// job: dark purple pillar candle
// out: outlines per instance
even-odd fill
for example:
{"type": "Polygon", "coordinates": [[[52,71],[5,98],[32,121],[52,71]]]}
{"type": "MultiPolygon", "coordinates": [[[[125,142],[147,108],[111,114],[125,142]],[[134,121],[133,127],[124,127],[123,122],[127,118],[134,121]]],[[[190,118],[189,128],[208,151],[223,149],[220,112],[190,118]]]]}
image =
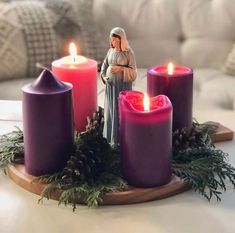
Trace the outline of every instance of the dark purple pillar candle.
{"type": "Polygon", "coordinates": [[[73,126],[72,91],[72,85],[63,83],[55,78],[49,70],[45,69],[37,79],[31,84],[26,85],[22,88],[23,94],[23,123],[24,141],[25,165],[27,172],[33,175],[38,176],[49,173],[59,172],[66,164],[66,163],[69,158],[69,154],[73,146],[73,139],[74,135],[73,126]]]}
{"type": "Polygon", "coordinates": [[[150,68],[147,72],[147,91],[150,97],[155,96],[161,94],[168,96],[173,106],[173,130],[180,129],[185,127],[190,128],[192,123],[192,114],[193,92],[193,70],[190,68],[182,66],[176,66],[174,69],[173,74],[168,74],[167,66],[161,65],[163,66],[157,66],[150,68]]]}
{"type": "Polygon", "coordinates": [[[119,94],[119,112],[120,134],[121,160],[121,165],[122,173],[128,184],[137,187],[153,187],[163,185],[169,182],[172,174],[171,167],[172,139],[172,107],[171,103],[167,97],[163,95],[151,98],[150,103],[150,110],[146,111],[143,107],[143,93],[135,91],[124,91],[119,94]]]}

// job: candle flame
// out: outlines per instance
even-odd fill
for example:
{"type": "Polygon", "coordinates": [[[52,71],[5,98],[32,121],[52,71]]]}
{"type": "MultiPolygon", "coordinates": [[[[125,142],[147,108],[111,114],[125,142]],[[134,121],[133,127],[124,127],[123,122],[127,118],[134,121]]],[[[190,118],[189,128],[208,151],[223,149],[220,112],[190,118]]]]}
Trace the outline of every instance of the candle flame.
{"type": "Polygon", "coordinates": [[[150,100],[147,94],[145,92],[144,97],[144,101],[143,99],[144,104],[143,102],[144,108],[145,111],[149,111],[150,109],[150,100]]]}
{"type": "Polygon", "coordinates": [[[172,75],[174,71],[174,67],[173,63],[170,62],[168,65],[168,69],[166,70],[168,70],[168,74],[171,75],[172,75]]]}
{"type": "Polygon", "coordinates": [[[71,42],[69,46],[69,51],[70,55],[73,59],[75,61],[77,54],[77,48],[75,44],[76,43],[71,42]]]}

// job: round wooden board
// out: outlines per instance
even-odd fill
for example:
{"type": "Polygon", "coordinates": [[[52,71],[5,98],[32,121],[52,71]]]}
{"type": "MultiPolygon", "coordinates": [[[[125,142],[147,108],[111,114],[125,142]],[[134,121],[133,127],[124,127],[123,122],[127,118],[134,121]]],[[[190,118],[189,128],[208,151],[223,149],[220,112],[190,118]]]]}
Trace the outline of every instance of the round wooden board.
{"type": "MultiPolygon", "coordinates": [[[[176,176],[172,176],[171,181],[167,184],[163,186],[152,188],[139,188],[129,187],[126,191],[115,192],[109,193],[104,196],[102,205],[120,205],[138,203],[144,202],[161,199],[172,196],[190,189],[189,185],[183,180],[176,176]]],[[[46,184],[40,182],[33,176],[27,173],[24,165],[10,165],[8,168],[8,174],[11,179],[17,184],[23,188],[29,191],[38,195],[42,195],[41,194],[46,184]]],[[[53,194],[51,198],[55,200],[58,200],[60,196],[62,191],[58,189],[53,194]]],[[[78,203],[85,204],[84,200],[78,200],[78,203]]]]}

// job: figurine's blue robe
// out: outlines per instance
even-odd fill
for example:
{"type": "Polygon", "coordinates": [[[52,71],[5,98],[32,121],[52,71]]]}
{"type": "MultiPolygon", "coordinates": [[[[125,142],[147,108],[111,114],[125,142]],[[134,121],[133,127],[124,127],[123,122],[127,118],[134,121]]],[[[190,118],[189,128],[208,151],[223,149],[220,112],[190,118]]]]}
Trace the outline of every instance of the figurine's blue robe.
{"type": "Polygon", "coordinates": [[[115,145],[119,143],[119,136],[118,103],[118,96],[120,91],[127,90],[132,90],[132,83],[135,79],[137,74],[136,69],[136,64],[134,55],[132,50],[130,49],[127,51],[117,51],[112,48],[110,48],[103,63],[101,70],[101,75],[105,76],[109,78],[109,82],[106,86],[105,90],[104,111],[104,121],[105,119],[104,126],[103,135],[108,141],[111,145],[115,145]],[[111,67],[116,65],[124,66],[124,71],[120,73],[111,73],[111,67]]]}

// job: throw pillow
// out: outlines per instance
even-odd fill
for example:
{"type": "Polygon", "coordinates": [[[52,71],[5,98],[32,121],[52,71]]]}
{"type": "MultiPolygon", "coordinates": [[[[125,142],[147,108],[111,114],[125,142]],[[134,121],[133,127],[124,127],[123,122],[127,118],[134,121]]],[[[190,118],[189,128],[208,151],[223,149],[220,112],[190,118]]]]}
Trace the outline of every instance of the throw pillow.
{"type": "Polygon", "coordinates": [[[1,62],[0,71],[0,80],[27,77],[36,77],[40,71],[36,66],[37,62],[49,68],[52,61],[68,54],[67,48],[70,41],[74,41],[78,43],[80,53],[88,57],[93,58],[99,61],[99,53],[96,39],[94,35],[98,34],[95,27],[92,16],[92,8],[93,0],[36,0],[32,1],[26,0],[19,0],[9,1],[11,0],[0,1],[0,58],[1,62]]]}
{"type": "Polygon", "coordinates": [[[57,44],[55,31],[53,28],[50,17],[47,10],[42,2],[32,1],[34,2],[24,1],[16,2],[0,3],[0,58],[2,62],[0,69],[0,80],[6,79],[21,78],[27,76],[32,76],[37,75],[37,69],[35,65],[38,62],[45,66],[49,65],[51,60],[58,56],[57,49],[58,45],[57,44]]]}

